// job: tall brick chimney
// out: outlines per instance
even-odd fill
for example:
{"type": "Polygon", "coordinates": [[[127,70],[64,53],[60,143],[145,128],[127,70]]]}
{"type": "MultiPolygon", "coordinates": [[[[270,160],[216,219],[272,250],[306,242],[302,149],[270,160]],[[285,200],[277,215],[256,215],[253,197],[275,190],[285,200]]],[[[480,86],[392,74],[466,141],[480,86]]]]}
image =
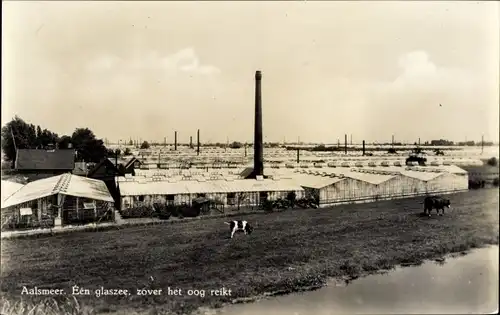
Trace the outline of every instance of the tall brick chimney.
{"type": "Polygon", "coordinates": [[[175,131],[174,134],[174,150],[177,151],[177,131],[175,131]]]}
{"type": "Polygon", "coordinates": [[[347,134],[345,134],[345,153],[346,155],[348,150],[347,147],[347,134]]]}
{"type": "Polygon", "coordinates": [[[197,155],[201,154],[200,153],[200,129],[198,129],[197,132],[197,155]]]}
{"type": "Polygon", "coordinates": [[[255,76],[255,111],[254,134],[254,165],[253,176],[263,176],[264,171],[263,162],[263,141],[262,118],[262,105],[261,82],[262,76],[261,71],[256,71],[255,76]]]}

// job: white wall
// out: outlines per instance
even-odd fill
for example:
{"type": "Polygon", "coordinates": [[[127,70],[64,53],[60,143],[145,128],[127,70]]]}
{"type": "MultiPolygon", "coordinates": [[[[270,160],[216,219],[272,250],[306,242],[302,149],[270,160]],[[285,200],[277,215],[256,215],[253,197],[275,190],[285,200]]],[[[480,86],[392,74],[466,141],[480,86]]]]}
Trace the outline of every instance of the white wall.
{"type": "Polygon", "coordinates": [[[464,175],[459,174],[445,173],[432,180],[428,181],[426,186],[428,193],[440,192],[444,192],[464,190],[468,190],[468,177],[465,173],[464,175]]]}
{"type": "MultiPolygon", "coordinates": [[[[138,206],[142,202],[139,202],[139,196],[122,196],[122,209],[124,209],[138,206]],[[124,205],[128,203],[128,208],[124,205]]],[[[259,204],[259,192],[255,193],[246,193],[244,200],[241,202],[240,206],[248,206],[246,205],[254,206],[259,204]]],[[[167,202],[166,195],[144,195],[142,203],[150,205],[156,202],[163,203],[167,202]]],[[[197,194],[184,194],[182,195],[174,195],[174,204],[178,205],[184,203],[190,205],[192,200],[197,197],[197,194]]],[[[217,199],[223,202],[225,206],[228,206],[228,202],[227,193],[208,193],[204,196],[209,199],[215,200],[217,199]]],[[[281,192],[268,192],[268,200],[286,199],[289,192],[290,191],[285,191],[281,192]]],[[[297,200],[304,197],[304,191],[295,191],[297,200]]],[[[242,195],[240,193],[236,193],[236,199],[242,195]]],[[[234,205],[237,206],[237,201],[234,205]]]]}
{"type": "Polygon", "coordinates": [[[371,184],[366,182],[350,178],[345,178],[345,179],[332,185],[327,186],[321,189],[320,190],[320,204],[329,204],[350,201],[371,199],[376,196],[377,189],[376,185],[371,184]]]}
{"type": "Polygon", "coordinates": [[[320,203],[323,206],[334,204],[357,202],[367,202],[374,201],[378,199],[392,199],[408,197],[418,195],[423,195],[427,193],[439,193],[468,190],[468,175],[445,173],[432,180],[426,182],[419,179],[402,175],[398,175],[391,179],[378,185],[371,184],[363,181],[348,178],[329,186],[319,189],[320,203]]]}

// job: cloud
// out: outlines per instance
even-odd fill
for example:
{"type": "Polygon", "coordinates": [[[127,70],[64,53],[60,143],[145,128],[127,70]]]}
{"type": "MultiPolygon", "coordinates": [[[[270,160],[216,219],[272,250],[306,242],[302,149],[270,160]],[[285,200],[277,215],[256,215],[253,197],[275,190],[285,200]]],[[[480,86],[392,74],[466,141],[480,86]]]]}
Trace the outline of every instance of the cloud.
{"type": "Polygon", "coordinates": [[[390,130],[399,130],[402,137],[410,138],[417,133],[424,138],[432,139],[440,137],[456,138],[457,135],[478,133],[472,126],[494,125],[488,116],[491,111],[489,107],[492,103],[491,87],[488,81],[482,80],[480,74],[464,70],[459,68],[445,67],[434,62],[427,52],[419,50],[407,53],[401,56],[397,63],[400,68],[400,73],[394,80],[387,82],[379,82],[373,85],[367,95],[368,105],[365,115],[369,115],[375,138],[390,137],[390,134],[382,135],[390,130]]]}
{"type": "Polygon", "coordinates": [[[452,87],[456,88],[459,86],[464,88],[472,83],[468,78],[468,74],[464,71],[458,69],[439,67],[431,61],[429,55],[424,51],[414,51],[404,55],[399,58],[398,65],[403,71],[390,86],[393,89],[407,90],[409,89],[423,93],[428,92],[436,91],[452,87]]]}
{"type": "Polygon", "coordinates": [[[181,50],[174,54],[166,57],[163,60],[164,64],[172,68],[176,68],[184,72],[192,73],[191,72],[209,75],[210,74],[215,74],[221,72],[218,68],[212,65],[201,65],[198,57],[195,52],[192,48],[187,48],[182,50],[181,50]]]}
{"type": "Polygon", "coordinates": [[[104,54],[89,61],[86,66],[87,71],[92,72],[103,72],[114,70],[120,70],[124,72],[139,71],[161,71],[169,74],[182,73],[208,75],[212,75],[220,73],[220,69],[212,65],[202,64],[199,57],[193,48],[186,48],[170,55],[162,56],[156,51],[149,52],[138,57],[132,58],[129,60],[121,58],[115,55],[104,54]]]}

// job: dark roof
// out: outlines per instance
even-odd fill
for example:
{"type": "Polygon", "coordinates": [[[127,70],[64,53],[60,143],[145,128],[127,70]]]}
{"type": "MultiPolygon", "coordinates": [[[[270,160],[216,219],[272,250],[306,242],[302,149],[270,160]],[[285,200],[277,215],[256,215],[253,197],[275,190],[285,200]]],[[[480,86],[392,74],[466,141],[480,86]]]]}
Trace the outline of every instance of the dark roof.
{"type": "MultiPolygon", "coordinates": [[[[240,173],[240,177],[244,179],[255,179],[256,177],[255,172],[254,174],[254,169],[251,167],[249,167],[245,169],[240,173]]],[[[267,175],[263,175],[264,180],[265,179],[269,177],[267,175]]]]}
{"type": "Polygon", "coordinates": [[[138,162],[141,164],[143,163],[138,159],[136,157],[132,157],[125,165],[125,168],[127,168],[133,164],[133,163],[138,162]]]}
{"type": "Polygon", "coordinates": [[[15,169],[20,170],[73,170],[75,165],[75,151],[72,149],[51,150],[33,149],[18,149],[16,153],[15,169]]]}
{"type": "Polygon", "coordinates": [[[117,160],[118,164],[118,167],[121,163],[121,165],[125,165],[124,162],[125,164],[125,160],[123,158],[119,158],[117,159],[114,157],[109,157],[108,159],[111,163],[115,164],[117,160]]]}
{"type": "Polygon", "coordinates": [[[245,168],[240,174],[240,177],[245,178],[246,178],[252,174],[253,172],[253,167],[249,167],[245,168]]]}
{"type": "Polygon", "coordinates": [[[102,160],[101,161],[101,162],[94,166],[87,174],[88,177],[92,177],[101,167],[108,167],[114,170],[115,174],[122,176],[124,176],[124,174],[116,167],[114,163],[109,160],[111,159],[106,158],[102,160]]]}

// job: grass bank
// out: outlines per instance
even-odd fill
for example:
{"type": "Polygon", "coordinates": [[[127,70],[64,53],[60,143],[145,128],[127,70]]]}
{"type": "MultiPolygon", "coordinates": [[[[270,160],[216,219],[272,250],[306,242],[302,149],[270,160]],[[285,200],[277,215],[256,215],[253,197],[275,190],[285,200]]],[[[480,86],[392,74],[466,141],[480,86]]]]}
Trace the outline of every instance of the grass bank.
{"type": "Polygon", "coordinates": [[[498,244],[499,230],[498,204],[499,198],[498,189],[485,189],[449,195],[453,208],[442,217],[422,217],[422,198],[406,199],[354,205],[343,205],[327,209],[313,209],[289,211],[267,214],[252,214],[240,216],[256,225],[251,236],[238,235],[232,240],[228,239],[228,228],[221,218],[192,221],[176,224],[132,227],[93,233],[74,233],[43,238],[2,240],[2,281],[1,288],[6,315],[21,309],[21,297],[27,310],[39,305],[39,314],[84,314],[123,311],[127,313],[164,314],[173,313],[186,314],[200,307],[217,307],[225,303],[271,292],[291,292],[323,285],[329,277],[353,277],[402,264],[420,263],[425,260],[490,244],[498,244]],[[102,286],[111,289],[127,289],[133,294],[124,296],[70,296],[73,285],[93,290],[102,286]],[[21,295],[23,287],[64,289],[68,296],[56,297],[37,297],[21,295]],[[135,291],[142,288],[163,289],[164,294],[156,296],[138,296],[135,291]],[[222,288],[231,289],[231,296],[210,296],[210,290],[222,288]],[[185,293],[189,289],[206,290],[205,297],[189,296],[185,293]],[[167,287],[182,289],[183,295],[166,295],[167,287]],[[42,301],[48,301],[44,307],[42,301]]]}

